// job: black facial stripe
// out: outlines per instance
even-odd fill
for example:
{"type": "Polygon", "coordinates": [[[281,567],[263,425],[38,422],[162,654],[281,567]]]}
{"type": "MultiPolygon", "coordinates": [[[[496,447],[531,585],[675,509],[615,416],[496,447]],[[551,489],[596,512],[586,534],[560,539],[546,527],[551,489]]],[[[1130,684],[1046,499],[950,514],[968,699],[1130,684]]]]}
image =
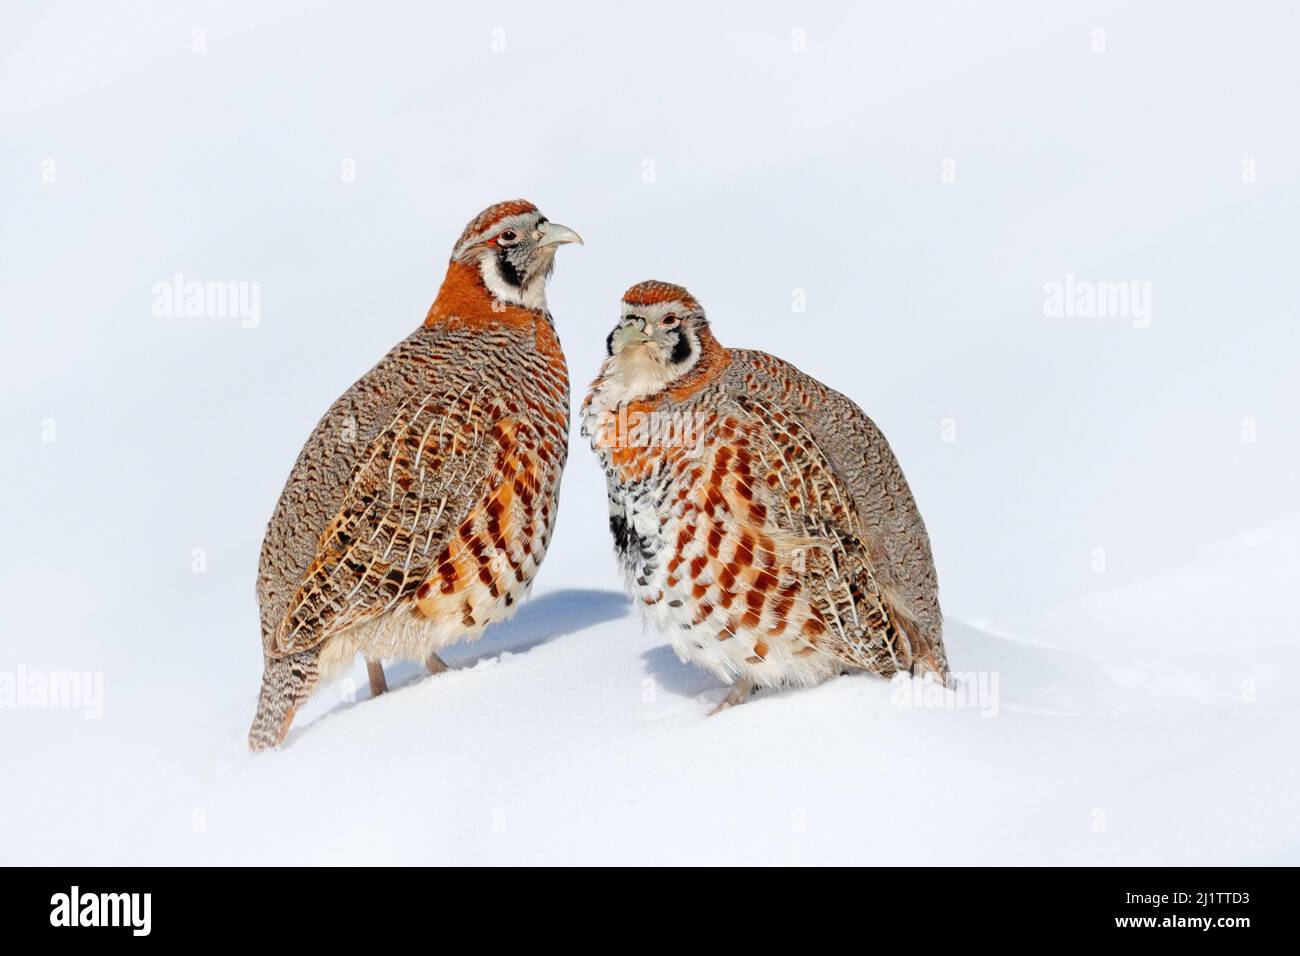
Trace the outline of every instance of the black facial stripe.
{"type": "Polygon", "coordinates": [[[613,356],[613,344],[614,330],[612,330],[607,337],[606,344],[607,355],[613,356]]]}
{"type": "Polygon", "coordinates": [[[502,249],[497,256],[500,273],[507,283],[516,287],[520,287],[523,282],[523,278],[522,274],[510,260],[508,250],[502,249]]]}
{"type": "Polygon", "coordinates": [[[670,357],[670,361],[674,364],[679,364],[686,361],[693,353],[693,346],[689,338],[682,332],[677,332],[677,339],[670,357]]]}

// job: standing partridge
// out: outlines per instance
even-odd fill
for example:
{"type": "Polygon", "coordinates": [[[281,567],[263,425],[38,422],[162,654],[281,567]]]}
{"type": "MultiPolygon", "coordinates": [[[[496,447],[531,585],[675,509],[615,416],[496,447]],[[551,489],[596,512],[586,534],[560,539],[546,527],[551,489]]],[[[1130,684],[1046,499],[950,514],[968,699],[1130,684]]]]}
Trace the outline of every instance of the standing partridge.
{"type": "Polygon", "coordinates": [[[607,341],[607,357],[582,406],[582,427],[607,475],[611,530],[628,589],[684,661],[695,662],[733,687],[718,709],[743,702],[756,687],[807,686],[848,671],[933,673],[941,682],[948,676],[935,571],[928,535],[900,467],[878,428],[853,402],[778,358],[758,351],[725,349],[711,334],[703,309],[685,288],[651,280],[632,287],[623,297],[619,322],[607,341]]]}
{"type": "Polygon", "coordinates": [[[265,533],[258,577],[264,668],[260,697],[248,740],[253,751],[275,746],[285,738],[295,713],[319,684],[347,670],[359,652],[367,662],[373,693],[386,689],[381,659],[415,659],[435,673],[445,668],[436,651],[454,642],[479,638],[488,624],[512,615],[543,559],[555,524],[558,488],[567,450],[569,388],[565,360],[545,301],[545,285],[559,244],[582,241],[573,230],[548,221],[533,204],[520,200],[492,205],[469,223],[455,246],[445,279],[423,323],[345,392],[325,413],[297,458],[265,533]]]}

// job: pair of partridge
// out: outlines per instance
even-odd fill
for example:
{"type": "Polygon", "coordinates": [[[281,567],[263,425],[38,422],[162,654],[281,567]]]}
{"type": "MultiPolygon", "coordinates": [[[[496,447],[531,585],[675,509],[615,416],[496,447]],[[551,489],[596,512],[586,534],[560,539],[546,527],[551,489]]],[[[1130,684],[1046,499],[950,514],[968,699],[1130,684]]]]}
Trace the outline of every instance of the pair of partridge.
{"type": "MultiPolygon", "coordinates": [[[[544,292],[560,244],[582,241],[573,230],[550,222],[528,201],[494,204],[469,223],[454,249],[446,277],[424,322],[340,397],[317,424],[294,465],[264,537],[258,580],[264,666],[260,697],[248,741],[254,751],[278,745],[312,691],[363,656],[375,695],[386,689],[382,660],[414,659],[434,673],[447,669],[437,652],[512,614],[531,586],[555,527],[559,483],[567,452],[570,398],[567,370],[544,292]]],[[[890,675],[905,668],[947,677],[935,572],[926,531],[898,464],[878,429],[851,401],[771,355],[723,348],[712,336],[702,307],[683,287],[647,281],[628,290],[599,375],[583,405],[583,426],[607,475],[611,531],[629,590],[678,651],[734,686],[721,708],[742,701],[758,686],[810,685],[851,669],[890,675]]]]}
{"type": "Polygon", "coordinates": [[[581,240],[573,230],[548,221],[532,203],[520,200],[493,205],[469,223],[455,246],[445,279],[423,323],[333,403],[313,431],[292,469],[264,537],[257,585],[264,659],[261,692],[248,740],[255,751],[281,743],[299,707],[322,682],[350,668],[358,652],[366,659],[373,693],[386,689],[382,659],[418,659],[434,674],[446,668],[436,652],[453,642],[476,639],[488,625],[511,615],[529,588],[555,528],[558,488],[567,453],[570,399],[567,368],[546,302],[545,287],[559,246],[581,240]]]}
{"type": "Polygon", "coordinates": [[[611,531],[628,590],[684,659],[705,667],[733,688],[717,709],[741,703],[755,688],[810,685],[847,671],[930,673],[944,683],[948,676],[935,571],[928,535],[903,473],[879,429],[853,402],[780,359],[758,351],[726,349],[713,337],[703,308],[684,287],[650,280],[632,287],[623,297],[619,322],[607,340],[607,357],[582,406],[583,427],[607,476],[611,531]]]}

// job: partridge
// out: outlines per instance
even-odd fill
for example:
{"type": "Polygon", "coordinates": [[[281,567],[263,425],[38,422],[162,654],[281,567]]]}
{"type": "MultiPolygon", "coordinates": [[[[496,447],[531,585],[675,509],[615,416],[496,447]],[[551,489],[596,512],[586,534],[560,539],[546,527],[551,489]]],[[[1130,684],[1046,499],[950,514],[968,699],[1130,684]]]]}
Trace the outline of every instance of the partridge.
{"type": "Polygon", "coordinates": [[[879,429],[851,400],[778,358],[758,351],[725,348],[713,337],[703,308],[684,287],[651,280],[634,286],[623,296],[618,323],[607,341],[607,356],[582,406],[582,428],[607,476],[610,530],[628,590],[682,658],[708,669],[733,688],[717,709],[743,702],[755,688],[806,686],[852,670],[888,676],[904,670],[948,679],[935,567],[927,531],[899,464],[879,429]]]}
{"type": "Polygon", "coordinates": [[[296,712],[317,687],[347,670],[359,653],[367,662],[373,692],[385,690],[383,659],[424,661],[432,673],[446,668],[436,652],[451,643],[479,638],[488,625],[513,614],[543,560],[555,524],[558,488],[567,450],[569,387],[565,361],[546,302],[545,287],[559,245],[582,240],[573,230],[548,221],[532,203],[520,200],[492,205],[471,221],[455,245],[445,279],[423,323],[347,390],[324,414],[297,458],[266,530],[257,580],[264,665],[260,696],[248,740],[253,751],[280,744],[296,712]]]}

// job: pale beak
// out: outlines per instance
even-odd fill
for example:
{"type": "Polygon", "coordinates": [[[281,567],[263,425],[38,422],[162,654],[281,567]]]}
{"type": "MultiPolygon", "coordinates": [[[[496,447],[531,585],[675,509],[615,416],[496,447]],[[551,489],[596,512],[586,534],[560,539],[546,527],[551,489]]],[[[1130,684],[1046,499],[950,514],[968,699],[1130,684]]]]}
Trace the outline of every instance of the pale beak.
{"type": "Polygon", "coordinates": [[[615,331],[612,343],[615,351],[628,345],[645,343],[651,341],[651,336],[646,332],[643,320],[635,319],[621,326],[615,331]]]}
{"type": "Polygon", "coordinates": [[[537,243],[538,247],[572,243],[583,244],[583,240],[577,232],[566,226],[551,222],[540,225],[541,238],[537,243]]]}

